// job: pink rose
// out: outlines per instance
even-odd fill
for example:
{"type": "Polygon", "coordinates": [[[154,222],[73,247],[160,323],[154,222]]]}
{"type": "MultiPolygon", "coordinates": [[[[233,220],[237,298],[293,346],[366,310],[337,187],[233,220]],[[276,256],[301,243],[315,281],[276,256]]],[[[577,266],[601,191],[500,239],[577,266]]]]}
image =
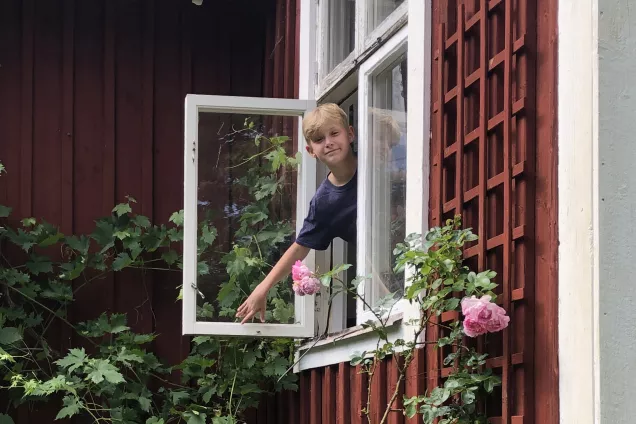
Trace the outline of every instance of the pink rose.
{"type": "Polygon", "coordinates": [[[495,332],[500,331],[507,327],[510,319],[506,314],[505,310],[491,301],[491,296],[485,295],[478,299],[474,295],[469,298],[464,298],[461,303],[462,309],[462,313],[465,317],[464,322],[464,331],[467,336],[474,337],[489,332],[495,332]]]}
{"type": "Polygon", "coordinates": [[[295,294],[300,296],[304,296],[305,294],[300,285],[300,282],[298,281],[294,281],[292,287],[295,294]]]}
{"type": "Polygon", "coordinates": [[[304,277],[308,277],[311,276],[311,272],[307,266],[299,260],[292,266],[292,277],[293,281],[301,281],[304,277]]]}
{"type": "Polygon", "coordinates": [[[300,288],[305,294],[310,295],[317,293],[320,289],[321,285],[320,281],[314,277],[305,276],[300,282],[300,288]]]}
{"type": "Polygon", "coordinates": [[[492,317],[490,319],[487,324],[487,331],[492,333],[493,332],[497,332],[502,330],[508,326],[510,319],[506,314],[504,309],[498,306],[493,304],[497,308],[494,312],[492,317]]]}
{"type": "Polygon", "coordinates": [[[476,337],[485,333],[486,333],[486,328],[483,323],[470,317],[465,318],[463,323],[464,327],[464,332],[467,336],[472,337],[476,337]]]}

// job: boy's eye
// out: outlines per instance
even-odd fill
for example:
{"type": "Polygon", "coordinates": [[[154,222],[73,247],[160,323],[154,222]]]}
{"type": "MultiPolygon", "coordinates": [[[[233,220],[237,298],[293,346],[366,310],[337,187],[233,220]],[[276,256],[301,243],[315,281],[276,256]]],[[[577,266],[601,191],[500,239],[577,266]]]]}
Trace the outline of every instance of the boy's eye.
{"type": "Polygon", "coordinates": [[[332,132],[331,134],[332,136],[336,136],[340,133],[336,131],[337,132],[332,132]]]}

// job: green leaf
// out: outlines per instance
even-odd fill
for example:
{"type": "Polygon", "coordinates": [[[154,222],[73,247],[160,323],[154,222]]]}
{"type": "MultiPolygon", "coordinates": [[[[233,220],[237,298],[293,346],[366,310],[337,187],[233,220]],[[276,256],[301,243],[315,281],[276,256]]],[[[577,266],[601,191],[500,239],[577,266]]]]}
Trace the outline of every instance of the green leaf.
{"type": "Polygon", "coordinates": [[[73,300],[73,292],[71,284],[64,284],[57,281],[48,281],[48,288],[43,290],[41,294],[43,297],[60,301],[61,302],[65,302],[73,300]]]}
{"type": "Polygon", "coordinates": [[[40,256],[32,255],[30,260],[26,264],[27,269],[34,275],[38,275],[42,273],[48,273],[53,270],[52,263],[48,258],[40,256]]]}
{"type": "Polygon", "coordinates": [[[243,358],[243,364],[246,369],[250,369],[255,365],[257,357],[256,358],[256,353],[250,350],[249,350],[244,353],[243,358]]]}
{"type": "Polygon", "coordinates": [[[495,382],[491,379],[489,379],[484,382],[484,388],[487,393],[492,393],[492,390],[493,392],[495,386],[495,382]]]}
{"type": "Polygon", "coordinates": [[[88,253],[90,242],[86,236],[83,235],[78,238],[74,236],[68,237],[65,238],[65,242],[68,246],[84,255],[88,253]]]}
{"type": "Polygon", "coordinates": [[[22,337],[18,329],[14,327],[5,327],[0,329],[0,345],[10,345],[22,339],[22,337]]]}
{"type": "Polygon", "coordinates": [[[197,267],[197,268],[198,275],[208,275],[209,273],[209,267],[207,263],[203,262],[198,262],[197,267]]]}
{"type": "Polygon", "coordinates": [[[179,211],[174,213],[170,216],[169,221],[173,223],[177,226],[182,226],[184,222],[184,212],[185,211],[181,210],[179,211]]]}
{"type": "Polygon", "coordinates": [[[464,391],[461,396],[463,404],[470,404],[474,402],[475,400],[475,396],[474,392],[470,391],[464,391]]]}
{"type": "Polygon", "coordinates": [[[54,362],[57,363],[56,364],[65,369],[67,369],[68,373],[72,373],[76,369],[83,365],[87,357],[84,348],[78,349],[74,348],[69,350],[69,354],[65,357],[54,362]]]}
{"type": "Polygon", "coordinates": [[[98,384],[105,380],[110,383],[115,384],[121,383],[125,381],[122,375],[115,366],[113,366],[110,362],[100,359],[96,359],[91,372],[85,377],[93,382],[93,383],[98,384]]]}
{"type": "Polygon", "coordinates": [[[209,245],[213,244],[217,236],[217,230],[214,226],[204,225],[202,229],[202,234],[201,239],[208,245],[209,245]]]}
{"type": "Polygon", "coordinates": [[[204,403],[208,404],[211,400],[212,397],[216,391],[215,388],[209,388],[202,396],[204,403]]]}
{"type": "Polygon", "coordinates": [[[190,399],[190,395],[187,392],[183,391],[174,391],[171,393],[172,403],[176,405],[180,404],[183,401],[190,399]]]}
{"type": "Polygon", "coordinates": [[[284,357],[276,356],[273,360],[265,365],[263,369],[263,374],[266,376],[280,376],[284,374],[288,368],[290,364],[284,357]]]}
{"type": "Polygon", "coordinates": [[[130,329],[126,324],[127,318],[125,314],[112,314],[110,318],[110,325],[109,332],[114,334],[129,330],[130,329]]]}
{"type": "Polygon", "coordinates": [[[179,257],[176,251],[172,250],[168,250],[170,251],[165,252],[162,254],[162,258],[168,265],[172,265],[177,261],[179,257]]]}
{"type": "Polygon", "coordinates": [[[69,418],[78,413],[80,409],[80,404],[78,403],[78,399],[74,396],[65,396],[63,402],[64,406],[58,413],[55,419],[58,420],[63,418],[70,417],[69,418]]]}
{"type": "Polygon", "coordinates": [[[144,359],[139,355],[135,353],[128,352],[124,346],[116,358],[116,361],[123,363],[128,366],[131,366],[131,362],[134,362],[142,364],[144,363],[144,359]]]}
{"type": "Polygon", "coordinates": [[[124,252],[121,252],[113,262],[112,266],[114,271],[119,271],[123,269],[133,263],[133,261],[130,257],[128,253],[124,252]]]}
{"type": "Polygon", "coordinates": [[[12,209],[12,208],[6,206],[0,205],[0,218],[6,218],[10,216],[12,209]]]}
{"type": "Polygon", "coordinates": [[[145,397],[139,397],[138,402],[139,400],[140,407],[141,407],[143,411],[148,412],[150,411],[151,405],[151,401],[149,398],[145,397]]]}
{"type": "Polygon", "coordinates": [[[24,227],[30,227],[35,225],[37,221],[35,220],[37,219],[30,217],[32,218],[25,218],[21,220],[21,224],[22,223],[24,227]]]}
{"type": "Polygon", "coordinates": [[[64,238],[64,234],[63,234],[59,232],[55,232],[55,233],[50,235],[40,242],[39,245],[41,247],[48,247],[53,245],[57,243],[64,238]]]}
{"type": "Polygon", "coordinates": [[[2,414],[0,414],[0,424],[14,424],[14,422],[12,418],[8,415],[2,414]]]}
{"type": "Polygon", "coordinates": [[[130,251],[131,259],[132,257],[133,261],[137,259],[140,254],[142,253],[143,249],[140,244],[141,243],[136,242],[132,242],[128,247],[130,251]]]}
{"type": "Polygon", "coordinates": [[[112,212],[116,214],[119,218],[120,217],[125,214],[133,212],[130,206],[130,205],[126,203],[122,203],[115,206],[112,210],[112,212]]]}
{"type": "Polygon", "coordinates": [[[104,252],[114,245],[113,241],[114,233],[114,229],[113,224],[104,220],[96,222],[96,227],[91,236],[102,248],[102,252],[104,252]]]}
{"type": "Polygon", "coordinates": [[[187,424],[206,424],[206,419],[207,417],[205,413],[201,413],[197,411],[191,411],[193,412],[188,412],[184,413],[184,417],[187,418],[187,424]]]}
{"type": "Polygon", "coordinates": [[[273,316],[277,323],[288,323],[295,317],[295,313],[294,304],[286,301],[283,299],[278,298],[273,300],[274,307],[273,312],[273,316]]]}
{"type": "Polygon", "coordinates": [[[147,228],[151,226],[151,223],[149,219],[145,216],[140,215],[136,215],[133,219],[133,221],[136,225],[141,227],[143,228],[147,228]]]}
{"type": "Polygon", "coordinates": [[[164,424],[164,422],[163,418],[155,417],[151,417],[146,420],[146,424],[164,424]]]}

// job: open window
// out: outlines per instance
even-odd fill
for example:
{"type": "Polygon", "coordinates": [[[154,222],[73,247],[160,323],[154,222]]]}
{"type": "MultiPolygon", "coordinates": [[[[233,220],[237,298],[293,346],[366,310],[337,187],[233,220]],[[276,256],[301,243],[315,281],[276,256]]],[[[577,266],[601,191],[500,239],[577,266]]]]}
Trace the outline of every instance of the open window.
{"type": "MultiPolygon", "coordinates": [[[[233,149],[245,154],[245,149],[258,149],[258,139],[263,137],[289,140],[299,147],[298,151],[303,155],[299,168],[295,193],[290,193],[295,199],[299,215],[306,214],[308,205],[316,187],[316,174],[315,163],[304,150],[301,135],[301,119],[307,111],[315,108],[315,102],[303,100],[194,95],[187,95],[185,102],[184,202],[183,334],[230,335],[311,338],[314,334],[314,296],[299,297],[289,293],[289,303],[294,305],[294,311],[282,323],[274,318],[265,323],[255,322],[242,325],[234,316],[209,300],[216,299],[225,275],[222,269],[202,274],[198,270],[205,258],[200,258],[198,250],[198,240],[204,230],[199,224],[201,218],[211,214],[222,213],[230,224],[232,215],[243,207],[239,193],[230,192],[224,211],[218,211],[218,196],[226,196],[223,185],[230,184],[240,175],[231,175],[227,172],[241,173],[240,168],[233,163],[233,149]],[[207,205],[214,205],[214,211],[207,205]]],[[[307,262],[310,266],[314,256],[308,256],[307,262]]],[[[238,283],[234,291],[242,289],[238,283]]],[[[218,225],[219,231],[224,231],[223,226],[218,225]]],[[[296,221],[296,225],[302,225],[302,221],[296,221]]],[[[273,242],[263,238],[262,242],[273,242]]]]}
{"type": "MultiPolygon", "coordinates": [[[[354,150],[358,156],[358,191],[357,244],[335,239],[329,252],[316,259],[323,268],[344,263],[354,264],[343,278],[349,281],[358,276],[366,276],[368,280],[358,286],[358,293],[365,301],[337,296],[332,301],[327,337],[307,342],[300,347],[298,369],[314,368],[349,360],[352,352],[370,350],[376,348],[377,336],[361,325],[376,317],[369,309],[383,299],[393,302],[386,320],[388,340],[410,339],[413,330],[408,321],[419,316],[417,308],[402,298],[409,280],[408,269],[405,274],[395,274],[393,247],[411,233],[424,233],[427,227],[428,209],[428,159],[430,128],[430,3],[405,0],[356,0],[355,19],[347,15],[346,25],[355,24],[355,45],[342,55],[342,50],[330,51],[329,36],[343,30],[330,15],[330,1],[320,1],[319,8],[318,33],[316,43],[318,68],[314,88],[318,103],[335,102],[347,113],[356,133],[354,150]],[[338,59],[325,64],[325,56],[338,59]]],[[[317,317],[320,334],[324,333],[327,307],[324,294],[317,317]]],[[[319,163],[317,169],[319,180],[324,177],[319,163]]]]}
{"type": "MultiPolygon", "coordinates": [[[[347,243],[337,237],[326,251],[311,251],[305,262],[310,269],[329,269],[345,263],[354,265],[341,278],[350,282],[355,276],[371,276],[358,290],[371,306],[389,295],[396,299],[388,320],[388,339],[409,339],[408,320],[417,316],[418,311],[402,298],[409,276],[393,272],[393,247],[411,233],[425,233],[428,213],[428,154],[430,131],[430,3],[408,0],[300,0],[299,79],[299,96],[308,100],[293,100],[189,95],[186,100],[185,157],[185,220],[183,302],[183,334],[203,334],[310,338],[320,333],[321,339],[308,341],[299,347],[297,369],[306,369],[347,361],[353,351],[373,349],[378,338],[360,326],[373,317],[366,305],[358,299],[341,294],[333,298],[329,309],[329,294],[325,288],[317,295],[289,299],[295,304],[292,322],[253,323],[241,325],[232,319],[197,319],[197,310],[205,304],[206,291],[214,290],[214,283],[197,277],[197,218],[204,208],[200,187],[216,156],[207,137],[219,137],[221,126],[243,121],[248,116],[281,135],[295,138],[297,150],[303,154],[296,187],[296,231],[300,230],[311,199],[318,185],[327,175],[327,170],[305,152],[300,122],[304,114],[318,103],[331,102],[339,104],[356,130],[354,150],[358,156],[358,243],[347,243]],[[407,25],[411,16],[415,23],[407,25]]],[[[211,143],[218,151],[218,143],[211,143]]]]}

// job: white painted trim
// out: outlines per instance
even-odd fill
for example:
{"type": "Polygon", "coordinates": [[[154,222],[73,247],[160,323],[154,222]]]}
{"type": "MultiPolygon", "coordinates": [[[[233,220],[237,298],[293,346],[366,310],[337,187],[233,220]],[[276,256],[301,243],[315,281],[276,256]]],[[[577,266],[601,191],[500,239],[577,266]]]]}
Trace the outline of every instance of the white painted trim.
{"type": "MultiPolygon", "coordinates": [[[[406,235],[416,233],[424,235],[428,228],[429,181],[430,167],[431,115],[431,78],[432,62],[431,53],[432,31],[432,16],[431,3],[422,1],[410,1],[408,7],[408,14],[417,25],[408,25],[408,51],[407,72],[408,78],[407,97],[408,101],[407,116],[407,168],[406,203],[406,235]]],[[[420,317],[419,307],[409,304],[404,310],[405,322],[420,317]]],[[[410,285],[408,281],[414,271],[410,268],[405,272],[406,286],[410,285]]]]}
{"type": "Polygon", "coordinates": [[[316,73],[316,41],[317,21],[316,0],[300,0],[300,15],[299,66],[299,99],[304,99],[313,100],[316,98],[314,94],[314,77],[316,73]]]}
{"type": "MultiPolygon", "coordinates": [[[[183,334],[194,334],[281,337],[310,337],[314,336],[314,296],[295,296],[295,324],[266,324],[257,322],[244,324],[221,322],[196,322],[197,290],[196,286],[198,253],[197,252],[198,228],[197,205],[198,181],[198,121],[200,112],[213,113],[230,113],[268,115],[299,116],[298,129],[299,151],[303,152],[303,159],[298,173],[297,200],[301,214],[306,214],[310,198],[315,191],[315,161],[308,155],[303,147],[302,126],[301,117],[316,106],[315,101],[292,99],[277,99],[225,96],[196,95],[188,94],[185,101],[184,168],[184,270],[183,274],[182,329],[183,334]]],[[[307,266],[313,266],[311,255],[307,266]]],[[[297,223],[297,230],[302,226],[302,221],[297,223]]]]}
{"type": "Polygon", "coordinates": [[[198,134],[198,113],[196,105],[191,98],[186,96],[184,107],[185,112],[184,125],[184,231],[183,241],[182,322],[182,334],[193,334],[196,321],[196,291],[197,271],[198,260],[197,255],[197,202],[198,182],[198,150],[197,146],[198,134]]]}
{"type": "Polygon", "coordinates": [[[368,49],[380,39],[385,40],[389,39],[398,27],[399,28],[408,20],[409,12],[409,0],[406,0],[374,29],[371,33],[367,34],[368,18],[368,7],[372,0],[365,0],[361,2],[364,9],[363,15],[361,18],[364,22],[363,26],[361,26],[361,35],[363,38],[361,41],[361,50],[363,51],[368,49]]]}
{"type": "MultiPolygon", "coordinates": [[[[350,361],[353,353],[373,350],[377,348],[378,336],[371,330],[359,330],[347,335],[347,337],[340,340],[333,340],[339,338],[336,336],[325,343],[318,342],[313,348],[311,342],[305,344],[299,348],[297,355],[300,359],[295,368],[296,372],[350,361]]],[[[411,332],[407,326],[403,325],[400,320],[396,320],[395,324],[387,326],[388,339],[391,343],[398,339],[402,339],[406,341],[412,341],[411,332]]]]}
{"type": "Polygon", "coordinates": [[[329,95],[342,81],[355,72],[359,65],[367,60],[385,41],[389,39],[408,22],[408,0],[403,3],[394,11],[370,34],[366,35],[368,5],[370,0],[356,0],[355,45],[353,51],[329,73],[325,74],[320,63],[326,55],[325,48],[328,30],[323,23],[328,12],[327,0],[319,7],[318,23],[316,27],[317,36],[316,59],[318,63],[317,79],[315,83],[316,98],[320,99],[329,95]]]}
{"type": "Polygon", "coordinates": [[[599,283],[598,160],[598,62],[597,58],[598,26],[597,0],[560,0],[558,10],[558,158],[558,223],[559,235],[558,306],[559,382],[560,422],[583,424],[600,423],[599,368],[599,324],[598,309],[599,283]]]}
{"type": "Polygon", "coordinates": [[[190,101],[196,107],[198,112],[209,112],[239,114],[256,114],[286,116],[301,116],[307,111],[315,108],[315,102],[311,100],[252,97],[226,96],[206,95],[188,94],[186,97],[186,102],[190,101]]]}
{"type": "MultiPolygon", "coordinates": [[[[192,326],[193,330],[191,333],[185,333],[183,334],[202,335],[231,336],[264,337],[278,337],[305,338],[314,336],[313,321],[310,326],[302,324],[280,324],[262,323],[258,322],[242,325],[238,323],[214,322],[197,322],[192,326]]],[[[308,301],[309,305],[313,307],[313,296],[306,296],[303,298],[297,295],[297,298],[308,301]]],[[[314,310],[310,306],[308,310],[314,310]]]]}
{"type": "MultiPolygon", "coordinates": [[[[366,276],[371,275],[371,270],[367,261],[370,238],[367,232],[372,195],[371,178],[371,171],[368,165],[371,160],[369,148],[364,144],[368,139],[370,121],[366,112],[371,105],[371,97],[370,92],[372,85],[372,77],[381,70],[407,52],[408,26],[406,26],[390,39],[360,67],[358,90],[359,101],[358,114],[359,123],[358,138],[359,142],[358,157],[358,212],[357,275],[366,276]]],[[[365,311],[363,301],[357,300],[357,321],[358,325],[374,317],[369,311],[365,311]]],[[[361,283],[358,287],[358,293],[360,297],[364,296],[366,283],[361,283]]],[[[410,149],[407,144],[407,157],[410,149]]],[[[407,168],[407,182],[409,177],[407,168]]]]}

